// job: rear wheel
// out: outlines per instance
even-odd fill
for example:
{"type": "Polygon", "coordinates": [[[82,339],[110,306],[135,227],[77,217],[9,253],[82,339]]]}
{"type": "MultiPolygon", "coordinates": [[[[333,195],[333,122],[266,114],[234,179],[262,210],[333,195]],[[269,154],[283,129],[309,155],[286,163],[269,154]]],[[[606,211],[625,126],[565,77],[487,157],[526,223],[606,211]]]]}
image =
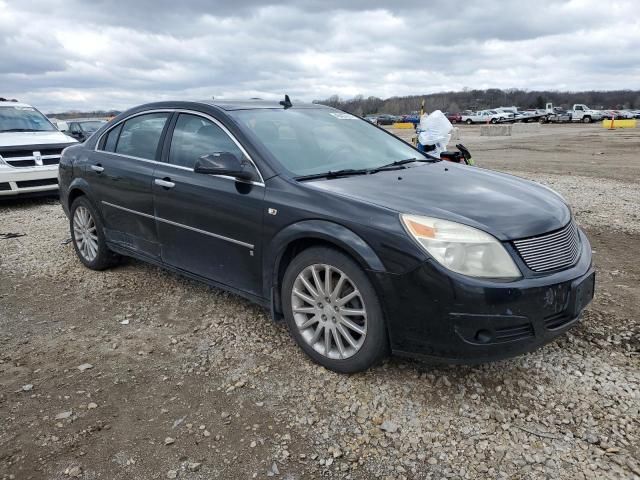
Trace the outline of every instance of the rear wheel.
{"type": "Polygon", "coordinates": [[[471,119],[467,119],[465,123],[468,125],[471,125],[473,123],[471,119]]]}
{"type": "Polygon", "coordinates": [[[311,359],[329,369],[342,373],[352,373],[368,369],[388,355],[389,349],[385,322],[376,292],[365,273],[351,258],[331,248],[315,247],[304,251],[295,257],[285,272],[282,291],[282,303],[287,324],[294,339],[311,359]]]}
{"type": "Polygon", "coordinates": [[[102,222],[94,206],[86,196],[82,196],[74,200],[70,209],[70,231],[75,251],[81,262],[87,267],[94,270],[103,270],[117,263],[119,256],[110,251],[107,246],[104,235],[102,222]]]}

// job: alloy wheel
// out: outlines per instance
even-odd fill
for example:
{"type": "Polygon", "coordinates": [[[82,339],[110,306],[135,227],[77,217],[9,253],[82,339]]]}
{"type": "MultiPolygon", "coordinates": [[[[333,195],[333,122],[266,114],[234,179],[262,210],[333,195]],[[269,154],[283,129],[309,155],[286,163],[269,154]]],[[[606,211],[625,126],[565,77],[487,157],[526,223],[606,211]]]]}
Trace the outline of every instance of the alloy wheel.
{"type": "Polygon", "coordinates": [[[291,302],[294,320],[302,339],[316,351],[327,358],[336,359],[345,359],[353,356],[359,351],[365,340],[367,332],[367,313],[362,295],[355,284],[345,273],[333,266],[325,264],[314,264],[306,267],[296,276],[291,294],[291,302]]]}
{"type": "Polygon", "coordinates": [[[78,251],[87,262],[92,262],[97,257],[99,248],[96,224],[89,210],[85,207],[81,205],[75,209],[73,220],[73,226],[74,238],[78,251]]]}

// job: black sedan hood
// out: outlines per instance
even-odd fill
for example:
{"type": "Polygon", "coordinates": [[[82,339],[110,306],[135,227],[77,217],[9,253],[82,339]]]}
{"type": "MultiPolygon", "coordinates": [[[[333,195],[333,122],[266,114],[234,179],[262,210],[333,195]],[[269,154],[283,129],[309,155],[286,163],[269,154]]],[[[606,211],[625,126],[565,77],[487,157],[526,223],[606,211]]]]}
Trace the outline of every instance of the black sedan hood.
{"type": "Polygon", "coordinates": [[[373,174],[305,182],[315,188],[385,207],[400,213],[410,213],[455,221],[482,229],[502,240],[518,239],[537,235],[561,228],[569,222],[571,213],[568,207],[559,196],[541,185],[513,176],[475,167],[462,166],[448,162],[440,162],[432,164],[423,164],[406,169],[380,172],[373,174]]]}

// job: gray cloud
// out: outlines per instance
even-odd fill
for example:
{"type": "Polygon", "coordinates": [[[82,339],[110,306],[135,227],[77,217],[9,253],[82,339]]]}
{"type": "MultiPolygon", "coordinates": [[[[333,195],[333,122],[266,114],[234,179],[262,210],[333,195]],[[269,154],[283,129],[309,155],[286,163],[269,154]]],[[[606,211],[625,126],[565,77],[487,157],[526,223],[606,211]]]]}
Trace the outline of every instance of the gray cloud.
{"type": "Polygon", "coordinates": [[[171,98],[238,97],[278,97],[284,92],[305,101],[337,94],[346,97],[360,94],[384,97],[464,88],[595,89],[640,88],[640,25],[636,1],[542,0],[534,2],[486,0],[479,2],[405,0],[401,2],[310,0],[273,2],[256,1],[214,2],[203,0],[177,2],[166,0],[110,1],[42,0],[19,2],[0,0],[0,96],[17,97],[48,111],[62,109],[124,108],[148,101],[171,98]]]}

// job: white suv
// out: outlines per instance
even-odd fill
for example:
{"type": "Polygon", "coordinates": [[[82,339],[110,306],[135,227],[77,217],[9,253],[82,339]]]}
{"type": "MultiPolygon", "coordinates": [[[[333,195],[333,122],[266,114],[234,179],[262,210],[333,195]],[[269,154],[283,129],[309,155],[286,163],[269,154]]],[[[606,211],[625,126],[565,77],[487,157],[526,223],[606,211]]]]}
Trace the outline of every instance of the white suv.
{"type": "Polygon", "coordinates": [[[77,142],[59,131],[45,116],[32,106],[12,100],[10,102],[0,97],[0,197],[13,196],[43,192],[54,191],[58,189],[58,163],[63,149],[77,142]]]}

